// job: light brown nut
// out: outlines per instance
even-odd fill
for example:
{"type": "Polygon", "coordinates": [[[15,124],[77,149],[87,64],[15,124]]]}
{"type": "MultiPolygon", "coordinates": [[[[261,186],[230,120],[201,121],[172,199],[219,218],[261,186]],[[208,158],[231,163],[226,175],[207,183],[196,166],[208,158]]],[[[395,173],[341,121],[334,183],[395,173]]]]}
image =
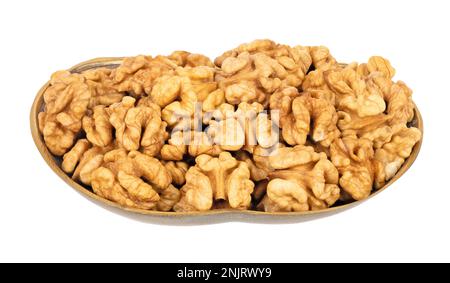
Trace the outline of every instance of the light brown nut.
{"type": "Polygon", "coordinates": [[[392,129],[389,125],[389,122],[393,117],[388,115],[383,114],[379,114],[374,116],[360,117],[355,114],[350,114],[346,112],[341,111],[338,112],[339,120],[337,124],[342,133],[342,136],[355,136],[359,138],[367,139],[373,142],[373,147],[378,148],[382,146],[382,145],[390,140],[392,135],[392,129]]]}
{"type": "Polygon", "coordinates": [[[237,72],[244,68],[248,63],[249,58],[245,56],[240,56],[242,57],[229,57],[225,58],[221,65],[222,70],[226,73],[228,74],[232,74],[237,72]]]}
{"type": "Polygon", "coordinates": [[[267,195],[263,200],[261,205],[265,211],[272,212],[283,211],[287,212],[292,211],[309,211],[308,196],[305,190],[299,185],[293,181],[281,179],[273,179],[268,183],[267,190],[267,195]]]}
{"type": "Polygon", "coordinates": [[[158,190],[162,190],[168,187],[172,180],[170,174],[161,162],[157,159],[137,151],[129,152],[122,148],[123,149],[117,149],[110,151],[105,154],[103,159],[104,163],[103,166],[111,170],[116,175],[121,171],[137,177],[142,177],[151,184],[158,190]]]}
{"type": "Polygon", "coordinates": [[[150,56],[144,56],[140,55],[140,56],[125,58],[121,65],[113,71],[112,76],[117,85],[117,90],[120,92],[128,92],[135,96],[140,96],[145,93],[150,95],[155,79],[165,74],[173,73],[177,65],[174,61],[164,56],[158,56],[154,58],[150,56]]]}
{"type": "Polygon", "coordinates": [[[262,168],[257,165],[248,152],[244,151],[238,151],[236,154],[236,159],[237,159],[246,163],[250,171],[251,179],[254,181],[258,181],[262,180],[267,179],[269,171],[267,168],[262,168]]]}
{"type": "Polygon", "coordinates": [[[231,50],[225,52],[220,56],[216,58],[214,62],[216,66],[221,66],[226,59],[230,57],[235,57],[240,54],[245,52],[252,53],[267,51],[273,50],[273,48],[275,44],[272,40],[266,39],[259,39],[251,42],[242,44],[235,48],[231,50]]]}
{"type": "Polygon", "coordinates": [[[271,95],[270,98],[269,106],[271,110],[275,110],[279,111],[279,117],[280,127],[283,128],[284,124],[288,122],[289,118],[289,114],[291,114],[292,110],[292,101],[297,97],[301,95],[296,88],[292,87],[288,87],[280,90],[271,95]]]}
{"type": "Polygon", "coordinates": [[[191,137],[190,142],[188,147],[188,151],[189,155],[195,157],[203,154],[207,154],[213,156],[217,156],[223,151],[219,145],[215,144],[214,144],[212,139],[207,133],[203,132],[192,131],[191,133],[190,131],[191,137]]]}
{"type": "Polygon", "coordinates": [[[210,116],[203,118],[203,123],[210,125],[206,130],[208,136],[212,137],[212,142],[220,147],[223,151],[239,151],[241,148],[251,153],[254,148],[258,144],[266,148],[270,147],[278,142],[279,138],[275,130],[276,124],[272,122],[267,113],[264,113],[264,106],[256,102],[251,103],[243,102],[238,105],[236,112],[233,105],[227,103],[221,104],[210,116]]]}
{"type": "Polygon", "coordinates": [[[365,79],[368,88],[372,89],[376,88],[383,93],[385,101],[388,102],[392,85],[393,85],[392,77],[393,77],[395,73],[395,69],[390,65],[389,61],[381,57],[374,60],[375,57],[371,57],[368,63],[364,63],[357,66],[357,72],[361,77],[365,79]],[[377,63],[374,61],[378,61],[377,63]]]}
{"type": "Polygon", "coordinates": [[[90,183],[94,191],[101,196],[118,203],[123,206],[145,209],[153,209],[169,211],[172,207],[179,199],[179,191],[171,185],[172,179],[170,172],[167,169],[159,160],[136,151],[127,152],[124,148],[111,150],[103,155],[95,155],[94,160],[101,158],[100,164],[95,163],[96,167],[89,171],[90,183]],[[169,193],[164,191],[170,189],[169,193]]]}
{"type": "Polygon", "coordinates": [[[336,103],[335,94],[328,86],[325,80],[325,74],[331,71],[329,70],[342,69],[338,64],[334,58],[330,53],[329,49],[323,46],[315,46],[309,48],[311,57],[312,59],[314,70],[310,71],[305,77],[301,86],[303,91],[310,93],[313,97],[327,100],[329,102],[333,105],[336,103]]]}
{"type": "Polygon", "coordinates": [[[171,176],[172,180],[172,183],[177,186],[180,186],[184,184],[186,180],[185,179],[186,172],[188,171],[189,167],[188,163],[181,161],[173,162],[175,161],[170,161],[166,162],[162,162],[171,176]]]}
{"type": "Polygon", "coordinates": [[[311,162],[316,162],[325,157],[320,153],[315,152],[313,148],[306,146],[299,145],[294,147],[285,147],[279,148],[276,154],[271,155],[268,157],[269,161],[270,167],[276,169],[284,169],[288,168],[302,165],[307,164],[311,162]]]}
{"type": "Polygon", "coordinates": [[[115,129],[115,134],[117,142],[119,145],[130,151],[142,148],[143,152],[150,156],[154,156],[158,154],[164,144],[165,139],[167,138],[166,125],[161,119],[161,115],[160,108],[155,104],[148,102],[135,106],[135,99],[131,97],[124,97],[122,102],[112,105],[106,110],[109,114],[109,121],[115,129]]]}
{"type": "Polygon", "coordinates": [[[100,167],[92,172],[92,187],[94,192],[100,196],[113,201],[121,205],[126,207],[146,209],[153,209],[160,199],[159,195],[156,192],[150,185],[145,183],[140,179],[132,175],[129,175],[120,170],[117,177],[112,171],[104,167],[100,167]]]}
{"type": "Polygon", "coordinates": [[[189,67],[206,66],[210,67],[214,67],[214,65],[208,57],[204,55],[200,54],[191,53],[184,51],[176,51],[167,57],[170,59],[176,62],[178,66],[189,67]]]}
{"type": "Polygon", "coordinates": [[[107,108],[107,112],[109,116],[110,123],[112,124],[116,131],[116,140],[119,144],[123,144],[123,133],[125,132],[126,126],[124,120],[126,116],[129,109],[133,108],[136,100],[134,97],[125,96],[120,103],[116,103],[107,108]]]}
{"type": "Polygon", "coordinates": [[[357,72],[358,65],[356,63],[347,65],[344,69],[337,69],[328,71],[325,77],[328,87],[334,91],[336,95],[336,101],[337,109],[356,113],[360,117],[372,116],[383,113],[386,109],[386,105],[383,94],[379,89],[368,86],[366,80],[357,72]]]}
{"type": "Polygon", "coordinates": [[[236,151],[242,148],[245,144],[245,133],[238,120],[233,118],[228,118],[223,120],[217,121],[214,120],[210,122],[208,129],[207,134],[212,137],[214,143],[220,146],[221,149],[225,151],[236,151]]]}
{"type": "Polygon", "coordinates": [[[173,207],[174,211],[178,212],[199,211],[205,211],[211,209],[213,202],[213,190],[212,185],[210,181],[207,176],[202,173],[200,169],[194,166],[190,168],[186,174],[186,183],[181,189],[181,198],[179,202],[173,207]]]}
{"type": "Polygon", "coordinates": [[[312,62],[308,48],[300,46],[290,47],[291,46],[277,44],[269,40],[258,40],[250,43],[241,45],[234,49],[226,52],[214,61],[221,69],[216,78],[220,88],[224,90],[227,102],[236,105],[242,102],[258,102],[265,105],[268,101],[269,95],[278,89],[290,86],[296,87],[300,86],[312,62]]]}
{"type": "Polygon", "coordinates": [[[421,138],[422,134],[420,130],[414,127],[408,128],[405,126],[395,128],[395,131],[390,142],[386,143],[380,148],[376,150],[374,158],[376,171],[375,174],[375,186],[377,189],[381,187],[396,174],[404,162],[410,155],[414,146],[421,138]]]}
{"type": "Polygon", "coordinates": [[[373,178],[373,156],[374,154],[372,141],[363,138],[359,139],[354,136],[347,136],[334,141],[330,148],[331,160],[338,170],[341,176],[339,180],[339,183],[342,189],[348,193],[354,200],[361,200],[367,198],[370,194],[372,190],[373,178]]]}
{"type": "Polygon", "coordinates": [[[388,95],[386,97],[387,105],[387,113],[393,116],[390,122],[390,125],[395,125],[399,124],[404,125],[412,120],[414,116],[414,105],[412,99],[412,90],[406,86],[406,84],[400,81],[394,84],[393,84],[388,95]]]}
{"type": "Polygon", "coordinates": [[[246,132],[246,150],[252,152],[254,148],[252,144],[259,145],[264,148],[270,148],[276,145],[280,140],[280,136],[278,126],[279,122],[273,121],[279,118],[275,119],[275,115],[271,112],[270,117],[268,113],[259,113],[256,118],[255,124],[253,128],[254,128],[254,134],[256,141],[255,143],[249,143],[253,134],[249,129],[253,129],[248,127],[245,128],[246,132]]]}
{"type": "Polygon", "coordinates": [[[196,166],[190,168],[186,175],[186,184],[181,188],[182,196],[180,201],[174,208],[175,211],[202,211],[211,209],[213,204],[213,200],[219,201],[223,200],[227,201],[232,208],[239,209],[244,209],[249,208],[254,184],[250,179],[250,172],[247,166],[244,162],[239,162],[227,152],[223,152],[216,158],[206,155],[201,155],[196,158],[196,166]]]}
{"type": "Polygon", "coordinates": [[[89,149],[90,145],[89,141],[85,139],[79,139],[69,152],[65,153],[63,157],[63,161],[61,165],[62,168],[64,172],[68,173],[72,173],[75,169],[76,166],[81,159],[84,153],[89,149]]]}
{"type": "Polygon", "coordinates": [[[89,104],[89,108],[92,109],[96,106],[101,105],[108,106],[112,104],[120,102],[123,99],[124,95],[123,93],[109,93],[111,94],[106,94],[93,97],[91,97],[89,104]]]}
{"type": "Polygon", "coordinates": [[[292,112],[284,119],[282,131],[283,138],[288,144],[293,145],[299,144],[301,145],[305,144],[307,136],[310,135],[313,141],[321,143],[323,146],[328,147],[332,142],[332,141],[340,136],[340,132],[337,128],[336,125],[338,118],[337,114],[333,106],[325,99],[314,98],[305,93],[300,96],[295,98],[292,102],[292,112]]]}
{"type": "Polygon", "coordinates": [[[269,173],[269,182],[267,188],[267,194],[260,205],[265,211],[281,211],[281,212],[314,210],[325,209],[334,204],[339,198],[340,194],[340,190],[337,184],[339,179],[339,175],[337,169],[327,158],[325,154],[315,152],[313,148],[301,145],[293,147],[280,148],[277,154],[269,157],[270,166],[276,170],[269,173]]]}
{"type": "Polygon", "coordinates": [[[130,199],[138,202],[147,203],[151,203],[159,201],[159,196],[157,192],[148,184],[136,176],[130,175],[122,171],[119,171],[117,178],[121,186],[129,193],[130,199]]]}
{"type": "Polygon", "coordinates": [[[81,129],[81,120],[85,114],[92,94],[82,75],[78,74],[72,74],[67,71],[60,71],[53,74],[50,81],[50,85],[44,93],[45,110],[38,115],[39,128],[43,135],[45,143],[51,152],[56,155],[61,156],[71,148],[75,140],[75,137],[81,129]]]}
{"type": "Polygon", "coordinates": [[[335,58],[331,55],[330,51],[327,47],[323,46],[314,46],[309,48],[310,53],[312,60],[312,65],[313,65],[315,69],[320,69],[324,70],[329,69],[337,65],[335,58]]]}
{"type": "Polygon", "coordinates": [[[117,148],[119,149],[114,149],[104,154],[102,166],[110,170],[116,175],[121,171],[131,175],[140,176],[140,172],[137,168],[132,158],[128,157],[128,151],[123,148],[117,148]]]}
{"type": "Polygon", "coordinates": [[[174,126],[183,123],[190,123],[190,119],[192,119],[195,111],[196,104],[206,100],[205,110],[214,107],[223,101],[223,93],[217,92],[217,84],[214,80],[215,69],[207,66],[199,66],[195,67],[178,67],[173,75],[165,77],[165,80],[175,80],[175,84],[171,83],[166,88],[163,94],[159,94],[158,89],[154,91],[155,101],[161,101],[160,96],[164,98],[164,103],[159,102],[163,108],[162,113],[162,118],[170,126],[174,126]],[[166,98],[167,96],[171,98],[168,101],[166,98]],[[174,101],[168,104],[165,103],[165,102],[174,101]]]}
{"type": "Polygon", "coordinates": [[[253,192],[254,184],[250,179],[250,172],[246,163],[240,162],[237,168],[231,172],[230,176],[226,179],[226,192],[228,199],[229,204],[231,208],[240,209],[245,209],[249,208],[251,200],[251,193],[253,192]]]}
{"type": "Polygon", "coordinates": [[[86,116],[83,117],[82,122],[83,129],[86,133],[87,139],[94,145],[102,147],[106,146],[111,143],[113,139],[112,134],[112,126],[109,120],[109,116],[103,105],[98,105],[93,108],[93,113],[92,117],[86,116]]]}
{"type": "Polygon", "coordinates": [[[64,128],[57,122],[48,121],[53,118],[47,119],[48,115],[41,111],[38,115],[38,120],[41,128],[42,126],[41,132],[44,138],[44,142],[51,153],[58,156],[62,155],[68,151],[73,145],[75,138],[75,133],[72,131],[64,128]]]}
{"type": "Polygon", "coordinates": [[[376,72],[380,72],[387,78],[391,79],[394,77],[395,73],[395,69],[393,68],[388,60],[382,57],[378,56],[373,56],[368,60],[367,67],[368,72],[372,74],[376,72]]]}
{"type": "Polygon", "coordinates": [[[91,158],[81,169],[79,173],[79,175],[80,181],[87,185],[91,185],[91,175],[94,170],[100,167],[103,162],[103,155],[97,155],[91,158]]]}
{"type": "Polygon", "coordinates": [[[166,106],[162,111],[162,118],[168,125],[173,126],[179,122],[183,119],[191,119],[194,113],[195,107],[195,103],[198,102],[197,94],[194,92],[193,87],[191,81],[187,78],[182,78],[181,83],[181,89],[179,97],[179,101],[175,101],[166,106]]]}
{"type": "Polygon", "coordinates": [[[211,180],[214,185],[214,199],[217,200],[222,199],[226,199],[226,191],[225,176],[229,175],[233,169],[237,167],[238,163],[237,160],[232,157],[230,153],[226,152],[222,152],[216,159],[208,155],[201,155],[196,158],[196,163],[199,169],[211,180]]]}
{"type": "Polygon", "coordinates": [[[97,68],[88,70],[82,73],[83,77],[87,80],[84,82],[88,85],[92,95],[89,102],[89,108],[92,109],[96,106],[99,105],[109,106],[110,105],[121,101],[124,95],[124,93],[118,91],[118,87],[112,76],[112,70],[107,68],[97,68]]]}
{"type": "Polygon", "coordinates": [[[172,183],[172,179],[170,174],[161,162],[157,159],[141,153],[137,151],[131,151],[128,156],[133,159],[135,165],[141,176],[146,180],[155,186],[158,190],[163,190],[168,187],[172,183]]]}
{"type": "Polygon", "coordinates": [[[225,89],[225,97],[227,102],[234,105],[238,104],[242,102],[251,102],[260,100],[253,84],[252,83],[243,81],[229,86],[225,89]]]}
{"type": "Polygon", "coordinates": [[[202,67],[188,68],[177,68],[176,72],[180,76],[185,79],[189,79],[190,83],[185,85],[190,88],[196,94],[196,98],[198,102],[202,102],[208,98],[211,94],[217,90],[217,84],[214,80],[215,69],[213,68],[201,66],[202,67]]]}
{"type": "Polygon", "coordinates": [[[183,160],[183,156],[187,151],[187,147],[184,138],[184,134],[181,130],[171,134],[171,136],[169,140],[168,139],[168,143],[163,145],[160,152],[162,159],[167,160],[173,160],[178,161],[183,160]]]}
{"type": "Polygon", "coordinates": [[[156,79],[155,84],[151,91],[150,96],[153,102],[154,102],[162,108],[166,106],[178,98],[181,87],[181,78],[178,76],[172,76],[166,75],[156,79]]]}
{"type": "Polygon", "coordinates": [[[325,78],[330,88],[336,92],[337,108],[352,114],[354,113],[360,117],[373,116],[380,114],[385,111],[391,118],[388,125],[393,126],[397,124],[405,124],[411,120],[414,114],[413,109],[414,108],[411,97],[411,90],[402,82],[393,83],[392,78],[395,74],[395,70],[390,64],[388,60],[378,56],[370,57],[368,64],[351,64],[340,70],[334,70],[327,72],[325,78]]]}
{"type": "MultiPolygon", "coordinates": [[[[121,138],[123,146],[128,150],[138,150],[143,142],[145,137],[147,137],[146,141],[148,141],[148,137],[150,133],[142,133],[142,129],[146,129],[153,126],[154,117],[150,108],[146,107],[134,107],[127,111],[124,121],[125,127],[124,132],[120,133],[122,136],[121,138]]],[[[117,134],[117,128],[116,130],[116,136],[117,134]]]]}
{"type": "Polygon", "coordinates": [[[167,123],[162,121],[160,109],[156,104],[152,104],[147,106],[150,112],[147,118],[147,122],[145,125],[145,129],[142,135],[140,143],[142,152],[150,156],[155,156],[160,153],[160,151],[165,141],[168,137],[168,134],[166,130],[167,123]]]}
{"type": "Polygon", "coordinates": [[[233,115],[238,122],[243,132],[245,140],[244,141],[243,149],[249,152],[252,152],[254,148],[258,144],[265,148],[269,147],[273,145],[274,140],[278,141],[278,136],[272,137],[272,123],[267,114],[263,112],[265,107],[259,103],[255,102],[251,103],[243,102],[238,105],[237,111],[233,115]]]}
{"type": "Polygon", "coordinates": [[[103,157],[105,153],[112,149],[112,145],[102,148],[103,147],[94,146],[84,152],[81,157],[72,175],[72,179],[82,182],[87,185],[90,185],[91,175],[92,171],[96,169],[102,165],[103,161],[103,157]]]}
{"type": "Polygon", "coordinates": [[[202,104],[202,109],[204,112],[213,111],[221,105],[225,103],[225,94],[223,90],[219,89],[217,89],[209,94],[203,101],[202,104]]]}
{"type": "Polygon", "coordinates": [[[177,188],[172,185],[168,185],[170,186],[164,190],[160,193],[160,199],[157,204],[157,207],[156,207],[158,211],[171,211],[174,206],[174,205],[178,203],[181,197],[181,193],[177,188]]]}
{"type": "Polygon", "coordinates": [[[282,143],[277,143],[277,144],[269,148],[265,148],[259,145],[254,148],[252,155],[253,160],[256,166],[262,170],[263,170],[268,173],[274,170],[275,169],[271,166],[269,158],[272,156],[276,156],[280,153],[279,152],[280,149],[285,147],[286,146],[282,143]]]}

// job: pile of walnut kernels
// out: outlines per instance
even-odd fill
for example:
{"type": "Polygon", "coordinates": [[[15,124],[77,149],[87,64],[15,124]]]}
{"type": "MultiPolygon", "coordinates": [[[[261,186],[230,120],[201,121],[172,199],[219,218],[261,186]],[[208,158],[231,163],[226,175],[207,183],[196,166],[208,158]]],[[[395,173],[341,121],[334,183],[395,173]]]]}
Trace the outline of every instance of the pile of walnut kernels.
{"type": "Polygon", "coordinates": [[[420,129],[408,126],[414,115],[411,91],[402,81],[392,82],[395,71],[387,59],[372,56],[366,64],[339,65],[325,46],[311,47],[281,45],[269,40],[255,40],[224,53],[213,61],[202,55],[179,51],[167,56],[140,56],[127,58],[115,69],[98,68],[78,74],[62,70],[53,74],[48,88],[44,94],[45,110],[38,115],[40,131],[49,150],[56,156],[62,156],[61,169],[102,197],[124,206],[149,210],[184,212],[226,208],[261,210],[271,212],[304,211],[326,209],[340,200],[345,202],[364,199],[395,175],[421,137],[420,129]],[[186,133],[195,142],[185,143],[186,131],[186,120],[178,117],[193,117],[197,104],[201,113],[214,113],[220,115],[203,115],[202,126],[186,133]],[[248,127],[247,113],[256,113],[256,127],[248,127]],[[269,138],[274,124],[279,128],[279,139],[269,138]],[[276,120],[270,110],[278,110],[276,120]],[[226,133],[217,134],[223,125],[226,133]],[[230,137],[235,138],[231,144],[226,141],[230,137]]]}

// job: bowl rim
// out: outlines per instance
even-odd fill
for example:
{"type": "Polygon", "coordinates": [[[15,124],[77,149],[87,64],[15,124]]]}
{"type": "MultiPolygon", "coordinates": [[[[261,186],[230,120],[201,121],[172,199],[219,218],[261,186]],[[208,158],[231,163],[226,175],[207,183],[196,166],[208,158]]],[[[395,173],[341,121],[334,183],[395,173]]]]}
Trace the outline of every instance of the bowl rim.
{"type": "MultiPolygon", "coordinates": [[[[374,197],[384,191],[405,173],[412,165],[416,160],[422,146],[424,129],[422,117],[418,108],[414,102],[414,115],[417,125],[415,125],[422,133],[421,139],[415,145],[412,150],[411,154],[405,161],[396,174],[381,188],[371,193],[369,197],[365,199],[321,210],[297,212],[268,212],[252,210],[219,209],[204,211],[182,212],[167,212],[139,209],[122,206],[117,203],[101,197],[81,185],[75,181],[58,166],[54,160],[54,156],[50,152],[46,146],[38,127],[38,121],[37,117],[44,102],[43,97],[44,92],[50,85],[48,80],[40,89],[35,97],[30,113],[30,128],[34,142],[41,155],[51,169],[66,183],[71,187],[83,195],[88,197],[102,204],[137,214],[164,217],[184,217],[197,216],[220,215],[226,214],[233,215],[263,216],[274,217],[290,217],[305,216],[336,213],[358,205],[374,197]]],[[[100,57],[82,62],[68,69],[71,72],[79,72],[102,67],[112,67],[120,64],[125,57],[100,57]]]]}

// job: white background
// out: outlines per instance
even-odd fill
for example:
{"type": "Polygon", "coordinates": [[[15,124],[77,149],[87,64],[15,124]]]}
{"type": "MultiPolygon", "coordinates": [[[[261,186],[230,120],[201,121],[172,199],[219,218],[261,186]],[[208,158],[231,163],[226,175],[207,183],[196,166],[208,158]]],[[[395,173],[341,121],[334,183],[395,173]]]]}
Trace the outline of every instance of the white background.
{"type": "Polygon", "coordinates": [[[449,85],[450,81],[448,28],[450,24],[448,1],[363,1],[170,1],[0,1],[0,14],[1,142],[0,169],[1,179],[0,210],[0,261],[213,261],[446,261],[450,260],[450,237],[449,130],[450,100],[449,85]],[[49,169],[33,143],[29,128],[29,111],[36,92],[55,70],[67,68],[79,62],[95,57],[146,54],[167,54],[178,48],[205,54],[213,58],[224,51],[257,38],[269,38],[285,44],[327,45],[339,62],[362,61],[375,54],[389,58],[397,71],[396,79],[404,80],[414,91],[414,100],[421,110],[425,124],[425,137],[420,156],[411,169],[389,189],[373,199],[355,208],[330,217],[299,223],[270,224],[235,222],[188,226],[161,225],[139,221],[107,210],[89,201],[74,191],[49,169]]]}

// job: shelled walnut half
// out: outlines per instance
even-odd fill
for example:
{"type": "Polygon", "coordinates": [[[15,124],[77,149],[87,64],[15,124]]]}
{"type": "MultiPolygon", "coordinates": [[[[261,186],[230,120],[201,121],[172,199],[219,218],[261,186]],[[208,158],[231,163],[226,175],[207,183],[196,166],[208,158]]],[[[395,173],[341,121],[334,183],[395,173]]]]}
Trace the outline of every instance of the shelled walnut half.
{"type": "Polygon", "coordinates": [[[273,156],[269,157],[269,163],[275,170],[269,173],[269,182],[267,186],[267,194],[260,204],[261,208],[269,212],[283,211],[287,212],[292,211],[303,211],[324,209],[334,204],[339,198],[340,194],[340,190],[338,186],[339,175],[337,170],[333,164],[328,160],[325,154],[315,152],[312,147],[298,145],[294,147],[287,147],[279,149],[278,154],[273,156]]]}
{"type": "Polygon", "coordinates": [[[254,184],[250,179],[250,172],[246,163],[237,161],[229,152],[224,152],[215,158],[208,155],[201,155],[196,158],[196,166],[191,167],[186,174],[186,184],[181,188],[182,197],[179,203],[174,206],[175,211],[203,211],[211,209],[214,201],[226,201],[231,208],[240,209],[245,209],[249,208],[251,200],[251,193],[253,192],[254,184]]]}

